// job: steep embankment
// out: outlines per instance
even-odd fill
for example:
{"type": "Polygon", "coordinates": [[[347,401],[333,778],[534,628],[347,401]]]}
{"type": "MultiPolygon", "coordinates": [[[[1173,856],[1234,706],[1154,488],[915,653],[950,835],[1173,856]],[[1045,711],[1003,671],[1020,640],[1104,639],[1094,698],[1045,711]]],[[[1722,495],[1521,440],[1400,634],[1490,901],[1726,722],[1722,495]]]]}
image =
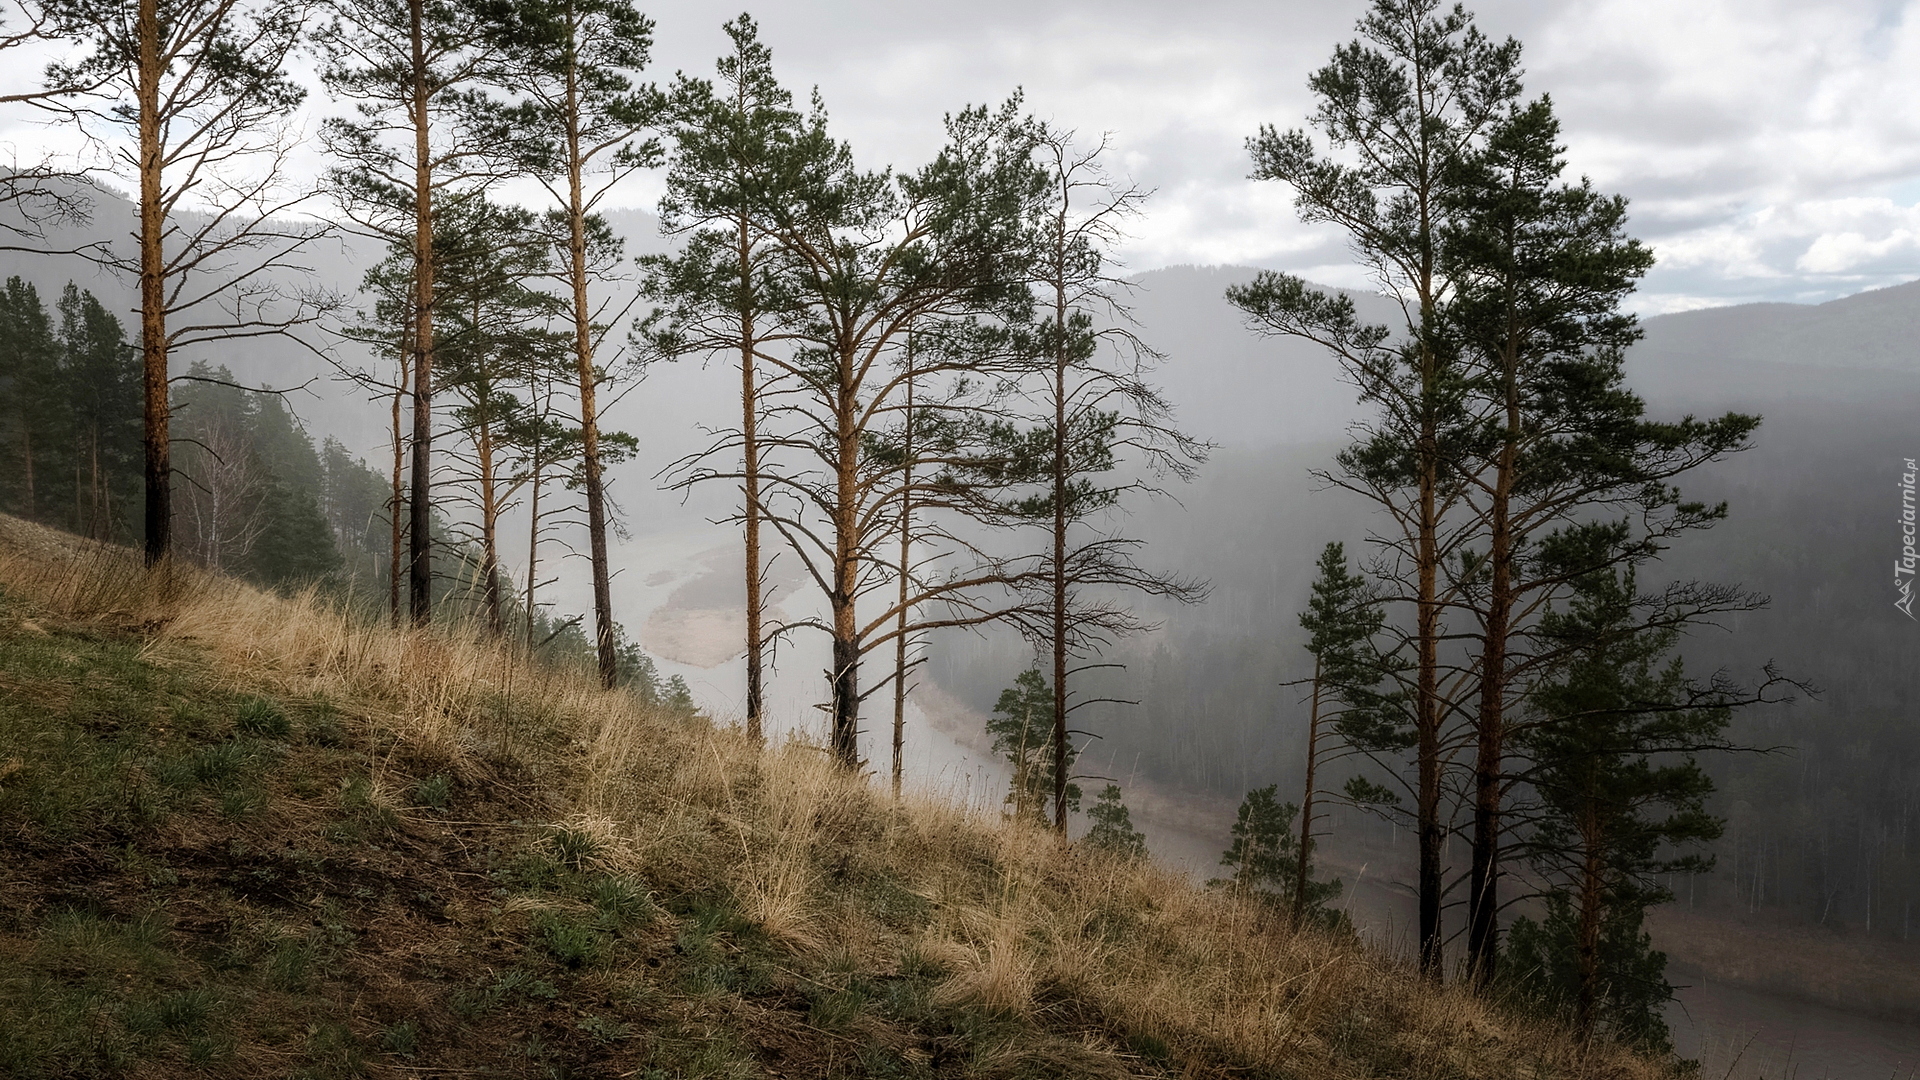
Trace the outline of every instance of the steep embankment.
{"type": "Polygon", "coordinates": [[[1139,864],[1094,859],[1043,834],[921,800],[896,805],[801,744],[765,750],[701,720],[663,716],[572,673],[536,669],[461,638],[361,625],[314,598],[279,599],[227,580],[182,572],[166,598],[120,553],[0,518],[0,1075],[567,1076],[583,1077],[944,1076],[1654,1077],[1657,1064],[1498,1015],[1467,996],[1431,988],[1351,940],[1288,934],[1259,910],[1139,864]]]}

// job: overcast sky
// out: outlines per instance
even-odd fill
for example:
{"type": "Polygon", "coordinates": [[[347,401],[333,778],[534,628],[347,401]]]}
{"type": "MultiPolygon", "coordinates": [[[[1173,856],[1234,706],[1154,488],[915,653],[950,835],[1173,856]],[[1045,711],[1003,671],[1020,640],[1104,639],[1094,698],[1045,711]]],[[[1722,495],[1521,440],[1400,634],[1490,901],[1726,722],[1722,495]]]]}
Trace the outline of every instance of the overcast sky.
{"type": "MultiPolygon", "coordinates": [[[[1550,93],[1559,105],[1573,170],[1632,200],[1634,229],[1660,256],[1636,306],[1649,313],[1755,299],[1818,301],[1920,276],[1920,4],[1877,0],[1483,0],[1474,7],[1484,31],[1523,41],[1529,93],[1550,93]]],[[[1244,140],[1263,123],[1298,126],[1309,107],[1304,81],[1352,31],[1360,0],[1264,0],[1260,2],[995,0],[935,4],[884,0],[783,0],[753,6],[783,79],[799,92],[818,85],[838,131],[866,164],[912,166],[938,149],[942,113],[1024,88],[1032,111],[1087,134],[1111,133],[1118,169],[1156,193],[1124,256],[1134,270],[1180,263],[1237,263],[1289,269],[1332,284],[1361,285],[1337,233],[1298,225],[1284,189],[1247,180],[1244,140]]],[[[655,74],[710,72],[732,4],[642,1],[659,24],[655,74]]],[[[37,137],[16,125],[0,124],[0,134],[20,147],[37,137]]],[[[644,205],[658,183],[643,179],[622,201],[644,205]]]]}
{"type": "MultiPolygon", "coordinates": [[[[1920,277],[1920,4],[1859,0],[1483,0],[1472,6],[1487,33],[1521,39],[1530,93],[1551,93],[1562,115],[1572,169],[1632,199],[1634,229],[1661,257],[1639,301],[1647,312],[1758,299],[1819,300],[1920,277]]],[[[1131,267],[1231,262],[1290,269],[1339,284],[1357,284],[1338,236],[1298,225],[1283,189],[1246,180],[1245,138],[1263,122],[1294,127],[1308,111],[1305,79],[1351,31],[1365,5],[1357,0],[1193,2],[1005,0],[928,4],[857,0],[762,3],[752,8],[783,77],[796,87],[819,85],[839,131],[868,162],[910,164],[936,149],[942,112],[1024,88],[1034,111],[1087,133],[1111,132],[1125,172],[1158,191],[1127,255],[1131,267]]],[[[709,71],[726,9],[693,0],[649,6],[659,24],[659,68],[709,71]]]]}

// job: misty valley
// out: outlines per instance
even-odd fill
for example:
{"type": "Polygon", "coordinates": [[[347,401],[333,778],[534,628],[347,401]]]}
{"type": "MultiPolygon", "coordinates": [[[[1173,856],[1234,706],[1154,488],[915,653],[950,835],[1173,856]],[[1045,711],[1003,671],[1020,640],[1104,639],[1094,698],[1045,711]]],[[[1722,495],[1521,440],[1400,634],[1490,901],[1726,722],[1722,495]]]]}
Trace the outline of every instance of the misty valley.
{"type": "Polygon", "coordinates": [[[1298,75],[1307,96],[1243,132],[1245,185],[1318,259],[1128,260],[1169,194],[1129,178],[1142,156],[1027,90],[921,117],[922,154],[883,162],[823,90],[792,79],[777,21],[723,20],[717,61],[669,72],[667,31],[631,1],[20,0],[0,36],[35,81],[0,99],[53,132],[0,176],[0,1073],[9,1076],[1182,1076],[1876,1078],[1920,1070],[1920,666],[1913,663],[1920,280],[1786,302],[1671,304],[1645,290],[1669,250],[1609,187],[1568,164],[1579,116],[1492,14],[1421,0],[1370,0],[1298,75]]]}

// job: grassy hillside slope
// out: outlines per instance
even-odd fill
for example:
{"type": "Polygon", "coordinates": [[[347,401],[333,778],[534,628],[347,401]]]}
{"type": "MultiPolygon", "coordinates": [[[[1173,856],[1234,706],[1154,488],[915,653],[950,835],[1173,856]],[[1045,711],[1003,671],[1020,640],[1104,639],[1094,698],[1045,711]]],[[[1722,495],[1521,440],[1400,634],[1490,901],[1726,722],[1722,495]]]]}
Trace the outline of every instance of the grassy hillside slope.
{"type": "Polygon", "coordinates": [[[1288,933],[1258,909],[1141,864],[1098,859],[1038,831],[923,799],[895,803],[801,744],[762,750],[734,731],[650,712],[627,695],[599,693],[584,673],[544,670],[453,634],[400,632],[357,622],[316,597],[280,598],[228,580],[182,571],[167,597],[120,552],[0,518],[0,1076],[1057,1077],[1653,1077],[1661,1065],[1498,1015],[1467,995],[1425,986],[1403,967],[1351,940],[1288,933]]]}

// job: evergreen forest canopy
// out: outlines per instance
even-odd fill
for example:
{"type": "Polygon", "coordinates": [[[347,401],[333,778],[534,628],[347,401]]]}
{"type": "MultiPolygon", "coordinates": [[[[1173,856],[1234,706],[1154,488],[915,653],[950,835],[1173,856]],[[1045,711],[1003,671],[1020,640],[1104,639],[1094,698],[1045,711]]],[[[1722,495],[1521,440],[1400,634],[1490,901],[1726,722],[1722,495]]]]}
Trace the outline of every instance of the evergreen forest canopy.
{"type": "MultiPolygon", "coordinates": [[[[1110,170],[1106,145],[1034,116],[1020,94],[945,116],[943,148],[919,166],[861,169],[819,99],[796,100],[749,15],[732,19],[713,76],[645,82],[654,25],[627,0],[396,5],[384,1],[44,0],[28,34],[70,47],[32,102],[123,154],[114,174],[137,189],[134,245],[92,244],[83,254],[138,288],[132,328],[71,284],[52,309],[19,277],[0,296],[5,510],[98,539],[139,545],[156,574],[183,560],[287,589],[315,585],[398,623],[458,625],[691,709],[685,684],[661,681],[615,618],[609,551],[621,528],[606,470],[638,455],[641,441],[602,422],[652,364],[691,357],[740,389],[732,415],[669,419],[712,430],[702,453],[639,464],[679,488],[737,492],[745,614],[744,728],[760,738],[773,648],[806,634],[825,638],[828,750],[845,769],[903,772],[906,700],[941,631],[1012,628],[1037,660],[1002,696],[989,730],[1012,768],[1007,812],[1061,832],[1085,810],[1094,846],[1135,858],[1145,850],[1114,783],[1086,804],[1075,768],[1102,699],[1086,675],[1153,625],[1142,606],[1204,603],[1209,584],[1167,567],[1128,525],[1127,511],[1198,476],[1214,447],[1180,425],[1158,382],[1163,349],[1133,322],[1112,252],[1149,197],[1110,170]],[[236,341],[312,350],[379,413],[387,450],[375,463],[302,429],[275,386],[248,386],[201,354],[236,341]],[[329,169],[318,192],[281,175],[289,136],[276,119],[315,92],[342,106],[321,134],[329,169]],[[666,252],[631,257],[601,208],[641,172],[660,177],[666,252]],[[347,298],[298,273],[334,222],[382,253],[347,298]],[[571,620],[540,598],[577,565],[591,585],[592,610],[571,620]],[[767,570],[777,551],[798,572],[807,602],[774,609],[767,570]],[[318,86],[287,75],[293,55],[315,58],[318,86]]],[[[1754,445],[1757,415],[1658,416],[1626,380],[1625,355],[1642,331],[1624,306],[1653,257],[1628,231],[1626,201],[1567,175],[1552,101],[1525,82],[1520,43],[1487,36],[1464,9],[1426,0],[1378,0],[1309,84],[1315,108],[1297,127],[1264,127],[1247,139],[1253,177],[1287,189],[1302,220],[1340,229],[1398,313],[1378,322],[1351,297],[1273,272],[1227,290],[1250,333],[1310,342],[1351,387],[1366,418],[1314,475],[1367,514],[1345,544],[1287,554],[1317,573],[1303,613],[1309,706],[1299,801],[1255,787],[1236,821],[1220,885],[1260,895],[1299,926],[1343,927],[1313,860],[1332,803],[1402,822],[1418,840],[1419,967],[1540,1003],[1591,1034],[1658,1048],[1670,986],[1642,922],[1722,831],[1705,762],[1733,749],[1736,712],[1793,698],[1796,684],[1751,659],[1709,674],[1682,659],[1693,629],[1762,608],[1766,598],[1711,580],[1656,581],[1669,548],[1706,548],[1733,507],[1693,496],[1694,474],[1754,445]]],[[[19,232],[49,237],[84,210],[75,169],[53,161],[8,175],[0,194],[19,232]]]]}

